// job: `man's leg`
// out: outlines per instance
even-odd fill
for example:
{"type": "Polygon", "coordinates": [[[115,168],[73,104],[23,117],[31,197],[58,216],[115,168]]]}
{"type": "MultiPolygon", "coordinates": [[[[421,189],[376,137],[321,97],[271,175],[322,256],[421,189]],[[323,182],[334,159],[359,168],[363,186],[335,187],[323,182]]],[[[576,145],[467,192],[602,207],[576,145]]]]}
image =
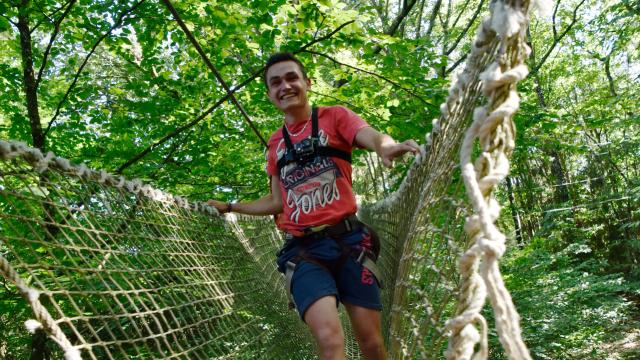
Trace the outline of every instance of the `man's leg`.
{"type": "Polygon", "coordinates": [[[345,359],[344,350],[344,333],[340,322],[336,305],[336,296],[325,296],[314,302],[305,312],[304,319],[307,324],[310,328],[319,348],[320,359],[324,360],[327,359],[336,359],[340,360],[345,359]]]}
{"type": "Polygon", "coordinates": [[[371,309],[347,303],[343,303],[349,315],[352,326],[361,351],[365,359],[370,360],[382,360],[386,359],[386,351],[381,332],[381,318],[379,310],[371,309]]]}

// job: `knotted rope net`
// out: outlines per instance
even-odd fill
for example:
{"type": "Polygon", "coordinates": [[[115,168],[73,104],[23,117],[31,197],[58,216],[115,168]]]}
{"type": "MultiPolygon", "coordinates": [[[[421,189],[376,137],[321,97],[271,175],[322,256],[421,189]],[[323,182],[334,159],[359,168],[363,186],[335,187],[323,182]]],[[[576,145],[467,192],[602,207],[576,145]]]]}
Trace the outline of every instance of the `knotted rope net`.
{"type": "MultiPolygon", "coordinates": [[[[170,195],[147,185],[70,163],[49,153],[45,155],[20,143],[0,141],[0,272],[8,280],[0,291],[0,298],[23,297],[20,307],[34,310],[17,317],[32,332],[44,332],[58,345],[49,351],[62,353],[67,359],[202,358],[269,359],[298,359],[314,357],[313,340],[294,312],[288,310],[283,277],[275,270],[275,254],[283,241],[270,218],[219,216],[213,208],[170,195]]],[[[454,82],[439,119],[434,120],[433,129],[398,191],[378,203],[362,206],[359,216],[376,228],[384,245],[378,265],[383,273],[383,328],[391,358],[421,358],[478,359],[487,358],[487,325],[480,313],[488,294],[494,311],[499,338],[509,359],[530,359],[520,334],[518,315],[501,279],[497,263],[505,248],[505,237],[494,225],[500,209],[492,194],[496,185],[508,172],[508,156],[515,145],[512,117],[519,104],[515,84],[527,74],[523,64],[529,51],[523,39],[528,17],[529,1],[492,1],[491,16],[482,22],[465,69],[454,82]],[[474,120],[463,139],[464,130],[472,113],[474,120]],[[465,205],[465,185],[472,207],[465,205]],[[455,161],[459,150],[461,166],[455,161]]],[[[360,356],[352,336],[347,337],[348,358],[360,356]]],[[[30,349],[9,349],[19,355],[30,349]]],[[[348,321],[342,321],[349,335],[348,321]]]]}

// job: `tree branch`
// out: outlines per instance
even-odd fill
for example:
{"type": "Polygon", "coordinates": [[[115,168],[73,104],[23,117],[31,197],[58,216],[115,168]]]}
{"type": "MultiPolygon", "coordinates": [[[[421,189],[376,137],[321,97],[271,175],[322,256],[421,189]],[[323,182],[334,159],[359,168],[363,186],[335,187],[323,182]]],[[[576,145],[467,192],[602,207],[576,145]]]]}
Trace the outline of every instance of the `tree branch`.
{"type": "Polygon", "coordinates": [[[561,0],[558,0],[556,3],[552,16],[552,23],[553,39],[556,40],[557,38],[556,20],[557,14],[561,0]]]}
{"type": "Polygon", "coordinates": [[[581,0],[576,7],[573,12],[572,20],[571,22],[560,35],[555,36],[555,21],[554,24],[554,42],[543,56],[540,61],[531,71],[530,74],[538,72],[543,64],[544,64],[550,55],[558,44],[568,33],[570,31],[577,21],[577,13],[579,9],[587,0],[581,0]]]}
{"type": "Polygon", "coordinates": [[[441,6],[442,0],[437,0],[432,11],[429,21],[429,25],[425,34],[425,38],[430,38],[432,31],[434,27],[435,21],[438,14],[441,6]]]}
{"type": "MultiPolygon", "coordinates": [[[[33,28],[31,28],[30,32],[32,33],[46,20],[52,21],[51,17],[66,7],[69,2],[67,2],[58,8],[54,10],[51,14],[45,14],[43,10],[39,11],[44,15],[44,19],[43,19],[35,24],[33,28]]],[[[74,1],[76,0],[71,0],[74,1]]]]}
{"type": "Polygon", "coordinates": [[[36,87],[38,87],[41,81],[42,75],[47,63],[48,57],[54,41],[59,32],[61,23],[68,14],[76,1],[77,0],[72,0],[68,2],[68,7],[55,23],[54,30],[51,36],[48,44],[43,56],[42,62],[36,78],[36,87]]]}
{"type": "Polygon", "coordinates": [[[15,27],[17,28],[18,27],[18,23],[17,23],[13,21],[12,20],[12,19],[4,14],[0,14],[0,16],[2,16],[4,18],[11,24],[15,27]]]}
{"type": "Polygon", "coordinates": [[[322,20],[316,29],[315,34],[314,32],[313,38],[316,39],[318,35],[318,33],[322,27],[326,19],[326,17],[321,12],[322,20]]]}
{"type": "Polygon", "coordinates": [[[363,109],[357,105],[348,101],[346,101],[335,96],[323,93],[313,90],[309,89],[309,93],[316,94],[320,96],[329,98],[338,101],[342,102],[342,103],[347,105],[353,110],[358,111],[359,114],[363,114],[368,117],[374,117],[374,115],[364,109],[363,109]]]}
{"type": "Polygon", "coordinates": [[[452,24],[451,23],[451,27],[456,27],[463,14],[465,13],[467,8],[470,3],[470,1],[465,1],[462,8],[456,17],[456,18],[452,24]]]}
{"type": "Polygon", "coordinates": [[[65,103],[69,95],[75,86],[81,73],[88,62],[89,59],[93,54],[101,42],[108,36],[118,27],[121,25],[127,15],[132,12],[146,0],[140,0],[130,8],[121,13],[117,19],[107,32],[98,39],[90,51],[86,56],[83,62],[76,73],[72,82],[68,88],[64,96],[60,102],[59,102],[54,115],[48,124],[44,134],[46,136],[50,130],[51,127],[59,115],[63,104],[65,103]]]}
{"type": "Polygon", "coordinates": [[[384,33],[388,35],[392,35],[396,32],[403,21],[408,15],[414,6],[417,2],[417,0],[413,0],[409,1],[405,1],[403,5],[402,9],[389,28],[384,33]]]}
{"type": "Polygon", "coordinates": [[[415,97],[421,101],[425,104],[435,109],[439,107],[427,101],[423,98],[411,90],[406,88],[394,81],[376,73],[353,66],[339,61],[333,58],[328,55],[314,51],[309,50],[305,50],[305,52],[324,57],[339,65],[347,67],[376,77],[391,84],[400,89],[415,97]]]}
{"type": "Polygon", "coordinates": [[[422,18],[424,12],[425,0],[421,0],[420,10],[416,22],[415,39],[421,38],[420,37],[422,18]]]}
{"type": "Polygon", "coordinates": [[[639,7],[635,8],[628,2],[625,2],[624,5],[627,10],[631,13],[636,15],[640,15],[640,4],[635,4],[639,7]]]}
{"type": "Polygon", "coordinates": [[[610,61],[611,57],[615,51],[616,45],[615,40],[611,50],[606,56],[602,56],[594,51],[588,51],[594,58],[603,63],[606,77],[607,77],[610,95],[616,98],[618,95],[615,89],[615,84],[610,68],[610,61]]]}
{"type": "Polygon", "coordinates": [[[480,13],[483,7],[485,0],[481,0],[472,17],[463,30],[456,39],[450,48],[445,51],[445,55],[450,55],[456,48],[459,44],[460,42],[468,32],[471,27],[476,20],[480,13]]]}
{"type": "MultiPolygon", "coordinates": [[[[413,0],[409,1],[405,1],[401,10],[394,20],[390,27],[383,33],[390,36],[394,35],[400,26],[402,22],[408,15],[413,7],[417,2],[417,0],[413,0]]],[[[378,45],[373,49],[373,54],[378,54],[382,49],[382,47],[378,45]]]]}
{"type": "MultiPolygon", "coordinates": [[[[156,148],[172,138],[187,130],[197,124],[227,100],[231,97],[231,93],[228,93],[220,99],[212,106],[193,120],[186,124],[176,129],[142,151],[130,159],[118,168],[115,172],[117,174],[121,174],[126,169],[144,157],[156,148]]],[[[255,76],[249,80],[253,80],[258,75],[253,75],[255,76]]]]}
{"type": "Polygon", "coordinates": [[[330,38],[335,34],[348,25],[355,22],[355,20],[351,20],[351,21],[346,22],[339,26],[334,30],[326,35],[315,39],[294,52],[296,54],[304,51],[308,48],[315,44],[330,38]]]}
{"type": "Polygon", "coordinates": [[[457,68],[461,63],[465,61],[468,55],[468,54],[465,53],[461,58],[456,61],[453,65],[445,70],[445,75],[448,74],[449,74],[457,68]]]}
{"type": "Polygon", "coordinates": [[[245,120],[264,146],[266,149],[267,144],[262,136],[251,120],[248,114],[243,107],[235,97],[231,89],[223,78],[219,71],[214,66],[200,45],[186,25],[173,5],[172,5],[170,0],[163,0],[163,1],[191,43],[197,51],[207,66],[211,71],[224,89],[233,103],[240,112],[245,120]]]}
{"type": "MultiPolygon", "coordinates": [[[[129,64],[135,67],[139,71],[145,73],[150,77],[156,81],[155,85],[156,85],[161,89],[171,94],[172,97],[176,99],[180,99],[181,97],[180,93],[176,90],[171,88],[164,82],[162,78],[159,78],[153,67],[151,71],[146,70],[140,65],[134,61],[124,56],[123,59],[129,64]]],[[[121,78],[126,81],[130,78],[121,77],[121,78]]],[[[111,79],[115,78],[112,75],[111,79]]]]}

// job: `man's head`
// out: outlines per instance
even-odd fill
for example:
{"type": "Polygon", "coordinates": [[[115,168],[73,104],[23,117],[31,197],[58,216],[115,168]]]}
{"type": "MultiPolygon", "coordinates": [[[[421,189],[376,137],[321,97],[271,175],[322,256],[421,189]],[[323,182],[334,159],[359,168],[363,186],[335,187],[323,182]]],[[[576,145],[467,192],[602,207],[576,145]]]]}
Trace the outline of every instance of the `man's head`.
{"type": "Polygon", "coordinates": [[[306,71],[303,64],[290,52],[279,52],[271,55],[267,61],[265,65],[263,76],[263,81],[268,91],[269,87],[267,76],[267,73],[271,66],[275,65],[276,63],[288,61],[292,61],[297,64],[300,71],[304,78],[308,78],[306,71]]]}
{"type": "Polygon", "coordinates": [[[291,53],[276,53],[269,58],[266,64],[263,80],[267,88],[267,93],[270,100],[273,104],[285,113],[308,106],[308,102],[306,94],[311,85],[311,83],[301,62],[291,53]]]}

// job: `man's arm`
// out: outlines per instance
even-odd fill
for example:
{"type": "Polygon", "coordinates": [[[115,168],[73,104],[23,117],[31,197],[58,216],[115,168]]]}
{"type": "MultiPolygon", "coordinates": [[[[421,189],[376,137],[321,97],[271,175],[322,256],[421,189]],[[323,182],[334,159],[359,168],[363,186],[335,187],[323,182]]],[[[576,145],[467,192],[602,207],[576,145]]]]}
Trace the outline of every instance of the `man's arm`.
{"type": "Polygon", "coordinates": [[[357,132],[355,139],[355,143],[367,149],[375,151],[382,158],[383,165],[390,168],[394,159],[401,156],[406,153],[410,152],[415,154],[419,152],[419,145],[413,140],[407,140],[401,143],[397,143],[392,137],[386,134],[383,134],[373,128],[368,126],[361,129],[357,132]]]}
{"type": "Polygon", "coordinates": [[[250,215],[274,215],[282,212],[283,210],[282,198],[279,183],[279,176],[272,176],[271,181],[271,193],[257,200],[249,202],[234,203],[231,209],[227,209],[229,204],[215,200],[209,200],[206,204],[216,207],[221,214],[230,211],[250,215]]]}

